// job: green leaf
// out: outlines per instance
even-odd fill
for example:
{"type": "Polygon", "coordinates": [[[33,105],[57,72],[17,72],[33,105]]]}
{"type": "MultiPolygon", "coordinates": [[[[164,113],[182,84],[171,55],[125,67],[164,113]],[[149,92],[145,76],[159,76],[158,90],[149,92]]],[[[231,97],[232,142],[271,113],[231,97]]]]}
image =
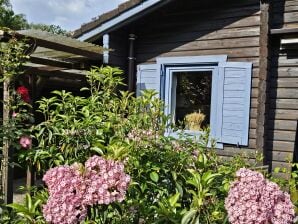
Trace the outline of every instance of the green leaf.
{"type": "Polygon", "coordinates": [[[150,179],[155,182],[158,182],[159,178],[159,175],[154,171],[150,173],[150,179]]]}
{"type": "Polygon", "coordinates": [[[98,147],[91,147],[91,150],[96,152],[100,155],[103,155],[104,153],[102,149],[98,147]]]}
{"type": "Polygon", "coordinates": [[[179,199],[180,195],[181,194],[177,192],[176,194],[169,198],[169,202],[172,207],[175,207],[176,204],[179,199]]]}
{"type": "Polygon", "coordinates": [[[192,209],[191,210],[185,213],[181,221],[181,224],[189,224],[191,220],[193,220],[195,218],[197,211],[198,210],[192,209]]]}

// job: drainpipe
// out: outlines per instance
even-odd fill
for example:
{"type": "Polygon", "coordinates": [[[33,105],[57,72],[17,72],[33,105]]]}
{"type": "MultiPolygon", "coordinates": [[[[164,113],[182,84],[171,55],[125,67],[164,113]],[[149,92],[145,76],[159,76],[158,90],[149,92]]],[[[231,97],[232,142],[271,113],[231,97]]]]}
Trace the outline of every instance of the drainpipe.
{"type": "Polygon", "coordinates": [[[104,36],[103,34],[103,49],[104,47],[103,54],[103,64],[108,64],[109,62],[109,34],[105,34],[104,36]]]}
{"type": "Polygon", "coordinates": [[[129,48],[128,65],[128,90],[129,92],[133,92],[135,89],[135,59],[136,61],[135,54],[135,45],[136,35],[134,34],[129,34],[129,48]]]}

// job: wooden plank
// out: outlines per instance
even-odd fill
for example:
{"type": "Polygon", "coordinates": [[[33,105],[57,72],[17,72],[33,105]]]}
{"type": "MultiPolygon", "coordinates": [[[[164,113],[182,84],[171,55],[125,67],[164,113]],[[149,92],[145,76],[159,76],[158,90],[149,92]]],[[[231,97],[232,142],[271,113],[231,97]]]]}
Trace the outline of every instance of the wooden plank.
{"type": "Polygon", "coordinates": [[[295,142],[282,141],[274,140],[268,141],[270,140],[266,141],[266,147],[272,151],[279,151],[288,152],[292,152],[294,151],[295,143],[295,142]]]}
{"type": "Polygon", "coordinates": [[[269,112],[269,116],[271,119],[275,119],[290,120],[298,120],[298,112],[297,110],[283,109],[273,109],[275,110],[270,110],[269,112]]]}
{"type": "Polygon", "coordinates": [[[298,88],[298,75],[296,79],[296,77],[294,78],[283,78],[275,79],[271,79],[270,83],[270,87],[277,88],[298,88]]]}
{"type": "Polygon", "coordinates": [[[294,109],[298,110],[298,99],[271,99],[270,102],[270,108],[276,109],[274,108],[281,109],[294,109]]]}
{"type": "Polygon", "coordinates": [[[249,127],[252,129],[256,129],[256,125],[257,127],[256,123],[256,119],[250,119],[250,123],[249,127]]]}
{"type": "MultiPolygon", "coordinates": [[[[276,89],[276,91],[272,91],[270,92],[270,96],[271,98],[288,99],[298,99],[298,88],[280,88],[276,89]]],[[[295,102],[294,100],[293,102],[295,102]]]]}
{"type": "Polygon", "coordinates": [[[285,12],[282,17],[278,14],[274,14],[273,16],[273,20],[275,24],[280,24],[284,23],[284,24],[296,22],[298,21],[298,12],[285,12]]]}
{"type": "Polygon", "coordinates": [[[175,30],[173,31],[157,33],[151,33],[151,34],[138,36],[139,42],[143,44],[157,44],[168,43],[185,42],[201,40],[211,40],[228,39],[232,39],[244,37],[255,37],[259,36],[260,32],[259,25],[254,27],[237,28],[229,29],[224,29],[207,32],[203,31],[193,32],[188,32],[186,29],[184,32],[178,33],[175,30]]]}
{"type": "Polygon", "coordinates": [[[85,80],[85,79],[87,72],[88,71],[71,69],[66,69],[58,67],[46,66],[35,64],[28,64],[25,66],[29,69],[26,70],[26,74],[37,74],[41,76],[46,76],[53,77],[57,76],[58,77],[62,77],[66,79],[76,79],[85,80]]]}
{"type": "Polygon", "coordinates": [[[286,168],[287,170],[291,170],[291,168],[292,168],[290,163],[286,162],[276,161],[272,161],[272,170],[274,170],[276,168],[286,168]]]}
{"type": "Polygon", "coordinates": [[[98,60],[102,58],[102,48],[98,46],[98,52],[92,51],[90,50],[91,46],[82,46],[81,42],[82,43],[85,43],[74,39],[69,38],[65,38],[61,39],[61,36],[57,35],[50,35],[46,32],[38,32],[38,35],[33,32],[28,32],[24,31],[21,33],[16,33],[16,37],[21,38],[33,39],[38,46],[45,47],[50,49],[54,49],[54,50],[67,52],[73,54],[80,55],[85,57],[94,59],[98,59],[98,60]],[[62,41],[66,39],[70,41],[62,41]]]}
{"type": "Polygon", "coordinates": [[[268,129],[271,130],[279,130],[292,131],[296,131],[297,127],[297,121],[291,120],[269,120],[268,123],[268,129]]]}
{"type": "Polygon", "coordinates": [[[292,131],[275,130],[268,130],[266,133],[266,135],[268,139],[269,140],[282,141],[286,141],[295,142],[296,134],[296,132],[292,131]]]}
{"type": "Polygon", "coordinates": [[[204,31],[208,32],[216,30],[238,28],[259,26],[260,22],[260,18],[259,14],[254,16],[244,17],[237,17],[225,19],[216,20],[212,20],[212,18],[207,17],[203,19],[199,17],[197,20],[193,20],[188,21],[180,20],[167,23],[160,23],[157,27],[155,23],[146,25],[147,29],[143,29],[141,33],[140,32],[142,30],[138,30],[138,32],[141,36],[150,35],[150,33],[163,32],[168,32],[174,29],[178,32],[183,32],[187,29],[188,32],[195,32],[193,31],[199,32],[204,31]]]}
{"type": "Polygon", "coordinates": [[[243,155],[247,156],[249,158],[255,158],[256,152],[256,150],[255,149],[247,148],[240,148],[229,146],[224,146],[224,150],[217,150],[216,153],[217,155],[224,156],[228,156],[243,155]]]}
{"type": "Polygon", "coordinates": [[[252,15],[258,15],[260,12],[260,7],[257,1],[255,4],[247,5],[240,4],[236,6],[232,6],[230,2],[229,1],[228,7],[217,7],[219,6],[214,4],[212,8],[204,8],[200,3],[197,7],[192,4],[192,6],[190,10],[187,6],[187,8],[174,11],[170,11],[165,15],[165,19],[169,20],[173,20],[180,16],[184,17],[189,15],[189,16],[193,18],[198,16],[202,17],[206,17],[212,15],[212,17],[217,18],[215,19],[229,18],[233,17],[238,16],[246,17],[252,15]]]}
{"type": "Polygon", "coordinates": [[[36,64],[39,64],[53,66],[57,67],[70,68],[72,69],[77,68],[77,69],[81,67],[80,64],[77,64],[60,60],[50,58],[38,57],[30,56],[29,61],[36,64]]]}
{"type": "MultiPolygon", "coordinates": [[[[180,42],[176,41],[175,43],[167,43],[159,44],[158,51],[162,51],[164,52],[169,50],[174,51],[198,50],[222,49],[241,48],[245,48],[252,47],[250,48],[259,47],[259,37],[245,37],[243,38],[232,39],[210,40],[201,40],[189,42],[180,42]]],[[[138,47],[137,51],[143,53],[141,54],[156,52],[157,49],[154,48],[155,44],[142,44],[142,45],[138,47]]]]}
{"type": "Polygon", "coordinates": [[[293,152],[289,152],[273,151],[267,151],[266,153],[266,157],[271,161],[278,161],[282,162],[293,161],[293,152]]]}
{"type": "MultiPolygon", "coordinates": [[[[272,72],[271,75],[272,77],[285,78],[290,78],[294,77],[293,78],[297,77],[298,79],[298,67],[278,67],[279,68],[273,67],[273,70],[277,70],[277,72],[272,72]]],[[[297,64],[295,65],[297,66],[297,64]]]]}
{"type": "Polygon", "coordinates": [[[194,50],[178,51],[174,51],[158,52],[157,48],[155,53],[146,54],[142,54],[142,52],[137,52],[137,61],[141,63],[151,60],[155,60],[156,57],[161,57],[182,56],[188,56],[209,55],[215,55],[224,54],[228,55],[231,59],[230,61],[241,61],[241,59],[243,59],[242,61],[248,61],[252,62],[254,57],[255,57],[255,59],[259,56],[259,49],[258,47],[256,48],[246,48],[224,49],[211,49],[192,51],[194,50]],[[232,60],[233,57],[234,58],[238,58],[239,56],[239,59],[232,60]]]}

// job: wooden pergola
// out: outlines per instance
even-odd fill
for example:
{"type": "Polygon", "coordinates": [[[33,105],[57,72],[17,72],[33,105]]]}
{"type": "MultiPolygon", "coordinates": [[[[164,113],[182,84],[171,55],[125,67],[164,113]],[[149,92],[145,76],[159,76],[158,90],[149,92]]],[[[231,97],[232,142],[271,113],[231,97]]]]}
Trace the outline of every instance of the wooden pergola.
{"type": "MultiPolygon", "coordinates": [[[[30,57],[24,68],[26,74],[30,76],[30,84],[32,95],[31,97],[33,102],[40,93],[44,85],[50,85],[54,87],[60,84],[65,84],[77,87],[82,85],[86,81],[85,76],[89,68],[94,65],[102,65],[102,58],[103,48],[100,46],[85,42],[80,41],[72,38],[60,35],[56,35],[45,31],[33,30],[11,31],[4,31],[0,30],[0,41],[7,41],[13,37],[25,41],[30,45],[27,52],[30,57]]],[[[2,161],[2,179],[1,183],[3,194],[4,203],[11,203],[13,196],[13,170],[8,165],[11,154],[8,142],[3,142],[2,161]]],[[[4,82],[3,87],[3,101],[7,100],[10,97],[4,82]]],[[[3,122],[6,122],[9,118],[9,112],[5,106],[3,108],[3,122]]],[[[30,186],[33,181],[32,173],[29,169],[27,172],[27,185],[30,186]]]]}

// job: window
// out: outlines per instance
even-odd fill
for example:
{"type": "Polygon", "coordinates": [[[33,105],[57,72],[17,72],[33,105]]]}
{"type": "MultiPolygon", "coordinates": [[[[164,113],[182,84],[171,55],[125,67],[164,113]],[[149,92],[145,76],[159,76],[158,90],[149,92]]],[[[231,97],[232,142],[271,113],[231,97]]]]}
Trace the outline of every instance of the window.
{"type": "Polygon", "coordinates": [[[171,111],[172,116],[173,114],[173,120],[172,122],[176,125],[188,130],[198,131],[204,129],[210,125],[211,99],[212,75],[212,71],[182,71],[173,73],[173,78],[171,102],[172,106],[171,111]]]}
{"type": "MultiPolygon", "coordinates": [[[[172,123],[186,129],[187,133],[196,136],[200,135],[202,128],[210,126],[211,136],[216,139],[218,143],[218,147],[224,143],[242,145],[248,145],[249,113],[250,106],[251,78],[252,63],[242,62],[226,62],[227,56],[218,56],[175,57],[161,58],[157,58],[157,64],[143,65],[138,65],[137,84],[137,94],[146,89],[153,89],[159,92],[160,98],[164,100],[166,106],[165,113],[172,115],[172,123]]],[[[176,133],[172,132],[173,136],[176,133]]]]}

